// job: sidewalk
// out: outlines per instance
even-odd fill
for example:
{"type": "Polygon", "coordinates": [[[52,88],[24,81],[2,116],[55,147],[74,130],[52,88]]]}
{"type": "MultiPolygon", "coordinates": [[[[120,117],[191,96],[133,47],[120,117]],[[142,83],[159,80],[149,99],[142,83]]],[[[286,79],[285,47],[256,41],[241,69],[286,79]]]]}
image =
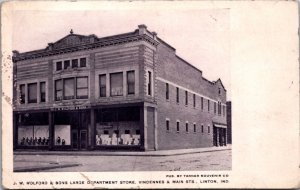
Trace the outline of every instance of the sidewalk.
{"type": "Polygon", "coordinates": [[[33,162],[24,160],[22,161],[14,161],[14,172],[29,172],[45,170],[51,169],[62,168],[78,166],[82,165],[81,164],[68,162],[33,162]]]}
{"type": "Polygon", "coordinates": [[[105,150],[83,151],[34,151],[26,150],[28,151],[20,150],[14,151],[14,155],[51,155],[72,156],[81,156],[79,155],[86,156],[169,156],[178,155],[189,154],[207,152],[222,151],[227,150],[231,150],[231,145],[226,145],[228,146],[214,147],[203,148],[187,149],[166,150],[150,151],[141,152],[133,151],[109,151],[105,150]]]}

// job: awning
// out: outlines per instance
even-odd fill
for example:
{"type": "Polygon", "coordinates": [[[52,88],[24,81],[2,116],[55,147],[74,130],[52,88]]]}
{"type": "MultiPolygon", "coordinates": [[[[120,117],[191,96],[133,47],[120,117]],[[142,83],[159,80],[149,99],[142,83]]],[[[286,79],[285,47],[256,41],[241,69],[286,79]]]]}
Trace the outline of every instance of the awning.
{"type": "Polygon", "coordinates": [[[221,124],[214,124],[215,127],[226,128],[227,128],[227,125],[221,124]]]}

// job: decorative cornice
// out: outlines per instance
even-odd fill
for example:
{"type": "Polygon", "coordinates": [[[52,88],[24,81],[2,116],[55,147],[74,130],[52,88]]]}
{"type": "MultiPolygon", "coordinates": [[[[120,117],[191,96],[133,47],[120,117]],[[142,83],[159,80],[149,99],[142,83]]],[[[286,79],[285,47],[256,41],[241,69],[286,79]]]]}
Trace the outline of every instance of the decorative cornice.
{"type": "Polygon", "coordinates": [[[39,50],[31,52],[19,53],[15,55],[17,56],[13,56],[13,62],[24,60],[40,58],[50,56],[80,51],[92,49],[118,45],[133,42],[140,41],[144,41],[154,46],[156,46],[160,43],[151,37],[146,34],[140,35],[136,34],[134,35],[117,38],[111,39],[107,38],[99,39],[99,41],[93,43],[87,44],[82,44],[70,47],[63,48],[59,49],[55,49],[49,50],[50,49],[39,50]]]}

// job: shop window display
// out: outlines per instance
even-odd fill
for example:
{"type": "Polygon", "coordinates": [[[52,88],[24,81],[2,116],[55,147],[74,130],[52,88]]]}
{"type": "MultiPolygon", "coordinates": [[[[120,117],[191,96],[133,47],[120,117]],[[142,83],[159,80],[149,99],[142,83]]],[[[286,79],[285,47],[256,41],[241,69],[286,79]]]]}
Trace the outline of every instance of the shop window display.
{"type": "Polygon", "coordinates": [[[124,121],[120,122],[107,122],[97,123],[96,128],[96,145],[105,145],[103,146],[112,145],[127,146],[140,145],[139,122],[131,121],[124,121]]]}
{"type": "Polygon", "coordinates": [[[55,125],[55,136],[54,140],[56,141],[53,143],[57,146],[71,145],[71,129],[70,125],[55,125]]]}
{"type": "Polygon", "coordinates": [[[18,129],[18,144],[24,146],[48,146],[49,144],[49,127],[46,125],[32,125],[30,126],[19,126],[18,129]]]}

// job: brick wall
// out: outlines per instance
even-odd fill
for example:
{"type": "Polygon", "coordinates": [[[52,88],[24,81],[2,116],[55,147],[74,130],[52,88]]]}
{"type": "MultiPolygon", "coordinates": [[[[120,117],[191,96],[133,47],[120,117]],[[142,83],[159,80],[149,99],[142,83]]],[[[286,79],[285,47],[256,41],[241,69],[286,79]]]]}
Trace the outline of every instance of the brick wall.
{"type": "Polygon", "coordinates": [[[213,121],[216,122],[226,124],[226,117],[223,113],[223,107],[221,115],[215,114],[214,109],[214,101],[221,101],[225,106],[226,100],[226,92],[223,88],[220,82],[214,84],[202,78],[202,72],[196,69],[195,68],[176,56],[174,51],[163,44],[160,44],[158,48],[157,74],[158,78],[156,81],[157,91],[157,102],[158,106],[157,111],[158,119],[158,149],[170,149],[187,148],[208,147],[213,146],[213,121]],[[169,100],[166,100],[166,82],[169,82],[169,100]],[[179,87],[179,104],[176,100],[176,87],[179,87]],[[188,91],[188,105],[185,104],[185,91],[188,91]],[[179,133],[177,130],[177,121],[180,121],[180,128],[179,133]],[[166,128],[166,120],[169,120],[169,132],[166,128]],[[196,105],[194,108],[193,95],[195,93],[196,105]],[[203,97],[203,111],[201,105],[201,97],[203,97]],[[188,132],[186,132],[186,124],[188,121],[188,132]],[[208,112],[208,100],[209,98],[210,108],[208,112]],[[196,132],[194,132],[194,123],[196,126],[196,132]],[[217,93],[220,87],[221,94],[217,93]],[[201,126],[203,125],[204,130],[202,131],[201,126]]]}

